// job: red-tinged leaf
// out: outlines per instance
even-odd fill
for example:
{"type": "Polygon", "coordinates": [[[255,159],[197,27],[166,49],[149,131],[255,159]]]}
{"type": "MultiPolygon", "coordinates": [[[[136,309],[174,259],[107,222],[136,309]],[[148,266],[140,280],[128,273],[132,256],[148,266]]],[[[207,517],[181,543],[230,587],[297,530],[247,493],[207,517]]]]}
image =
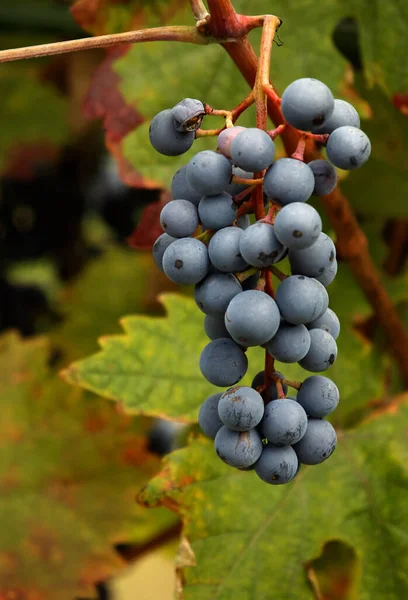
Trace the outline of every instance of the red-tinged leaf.
{"type": "Polygon", "coordinates": [[[29,180],[34,178],[40,166],[44,164],[48,164],[54,162],[57,158],[59,154],[59,148],[46,140],[13,146],[9,149],[8,154],[3,171],[5,176],[21,180],[29,180]]]}
{"type": "Polygon", "coordinates": [[[165,203],[161,200],[149,205],[144,209],[141,220],[127,241],[130,247],[139,250],[150,250],[156,240],[163,232],[159,219],[161,211],[165,203]]]}
{"type": "Polygon", "coordinates": [[[398,93],[393,96],[392,101],[395,107],[400,110],[403,114],[408,116],[408,93],[398,93]]]}

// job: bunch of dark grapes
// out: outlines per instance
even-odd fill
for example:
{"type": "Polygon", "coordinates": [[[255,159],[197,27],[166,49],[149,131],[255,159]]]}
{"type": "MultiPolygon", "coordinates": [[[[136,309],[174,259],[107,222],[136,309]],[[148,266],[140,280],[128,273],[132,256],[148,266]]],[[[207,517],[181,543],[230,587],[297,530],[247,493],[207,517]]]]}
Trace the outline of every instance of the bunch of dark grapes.
{"type": "MultiPolygon", "coordinates": [[[[200,410],[199,423],[204,433],[214,439],[216,453],[225,463],[242,470],[254,469],[261,479],[270,484],[284,484],[295,478],[301,464],[312,465],[321,463],[331,455],[336,445],[336,432],[326,418],[339,403],[339,390],[332,380],[322,375],[310,375],[300,386],[297,396],[286,396],[288,389],[284,376],[280,372],[258,373],[249,387],[235,385],[245,376],[248,366],[246,348],[259,345],[266,349],[271,358],[283,363],[298,363],[308,372],[321,373],[335,363],[340,325],[336,315],[329,307],[327,288],[337,273],[336,250],[332,241],[322,230],[321,218],[315,209],[306,203],[312,195],[325,196],[333,191],[337,183],[336,167],[350,170],[361,166],[370,156],[370,141],[361,130],[358,114],[349,103],[334,99],[329,89],[320,81],[306,78],[295,81],[283,93],[281,108],[287,123],[300,130],[327,135],[327,160],[314,160],[308,164],[294,158],[275,159],[275,145],[270,135],[262,129],[233,126],[220,132],[217,151],[200,151],[174,175],[171,188],[174,199],[162,209],[161,222],[164,232],[155,243],[153,253],[157,265],[176,284],[195,284],[194,296],[198,307],[205,315],[204,327],[210,341],[200,356],[200,371],[211,384],[229,389],[206,398],[200,410]],[[233,181],[234,175],[246,180],[252,180],[255,173],[263,175],[264,200],[280,208],[274,220],[261,219],[251,224],[248,214],[238,218],[237,195],[240,199],[251,182],[233,181]],[[268,269],[277,273],[275,265],[288,256],[292,274],[282,278],[273,298],[261,284],[268,269]]],[[[191,147],[205,112],[204,106],[199,100],[185,99],[172,109],[161,112],[152,120],[150,141],[158,151],[171,156],[182,154],[191,147]]]]}

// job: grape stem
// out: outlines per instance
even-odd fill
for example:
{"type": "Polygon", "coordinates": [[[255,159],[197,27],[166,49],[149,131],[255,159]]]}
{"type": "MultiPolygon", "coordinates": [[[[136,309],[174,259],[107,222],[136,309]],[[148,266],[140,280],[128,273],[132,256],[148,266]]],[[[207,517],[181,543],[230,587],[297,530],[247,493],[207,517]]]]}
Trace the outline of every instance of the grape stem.
{"type": "Polygon", "coordinates": [[[255,186],[250,186],[242,191],[238,194],[232,197],[235,204],[239,206],[241,206],[244,202],[251,194],[255,186]]]}
{"type": "Polygon", "coordinates": [[[306,147],[307,138],[306,135],[302,134],[300,138],[296,149],[294,153],[292,154],[291,158],[301,161],[304,161],[304,155],[306,147]]]}
{"type": "Polygon", "coordinates": [[[285,399],[286,397],[285,393],[283,389],[282,380],[278,379],[277,379],[275,383],[276,385],[278,396],[279,399],[285,399]]]}
{"type": "Polygon", "coordinates": [[[269,268],[269,269],[280,281],[284,281],[285,279],[289,277],[289,276],[285,274],[276,267],[273,265],[272,264],[269,268]]]}
{"type": "Polygon", "coordinates": [[[270,136],[272,140],[274,140],[279,136],[279,134],[280,136],[287,126],[287,125],[288,124],[284,123],[272,130],[267,131],[268,135],[270,136]]]}
{"type": "Polygon", "coordinates": [[[263,177],[256,178],[252,179],[243,178],[233,175],[231,182],[234,183],[245,185],[252,185],[255,189],[255,186],[259,186],[263,184],[263,177]]]}
{"type": "Polygon", "coordinates": [[[208,23],[210,19],[210,14],[207,9],[202,0],[190,0],[190,3],[193,15],[196,20],[200,22],[204,21],[208,23]]]}
{"type": "Polygon", "coordinates": [[[242,272],[235,273],[235,276],[241,283],[251,276],[257,273],[259,269],[255,267],[252,267],[242,272]]]}
{"type": "Polygon", "coordinates": [[[218,137],[218,135],[226,128],[215,129],[205,130],[200,128],[196,130],[195,135],[196,138],[209,137],[218,137]]]}
{"type": "Polygon", "coordinates": [[[284,379],[283,378],[282,383],[288,385],[286,386],[292,387],[295,389],[299,390],[302,384],[303,383],[295,381],[284,379]]]}

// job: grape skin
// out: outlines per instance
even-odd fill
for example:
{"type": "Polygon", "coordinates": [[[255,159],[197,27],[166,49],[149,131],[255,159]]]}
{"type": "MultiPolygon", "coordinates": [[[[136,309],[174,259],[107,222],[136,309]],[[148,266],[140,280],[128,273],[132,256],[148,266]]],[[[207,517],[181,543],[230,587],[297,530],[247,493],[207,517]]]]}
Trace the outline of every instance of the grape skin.
{"type": "Polygon", "coordinates": [[[318,159],[308,163],[308,165],[312,170],[315,180],[315,185],[312,194],[319,197],[329,195],[336,187],[338,179],[337,173],[333,165],[328,160],[318,159]]]}
{"type": "Polygon", "coordinates": [[[164,233],[158,237],[155,242],[153,246],[152,252],[154,260],[158,268],[163,272],[163,257],[164,253],[170,244],[172,244],[177,238],[171,236],[166,233],[164,233]]]}
{"type": "Polygon", "coordinates": [[[201,125],[205,112],[204,104],[199,100],[190,98],[185,98],[176,105],[171,111],[172,116],[176,130],[181,132],[190,131],[195,132],[201,125]]]}
{"type": "Polygon", "coordinates": [[[194,292],[194,298],[199,309],[206,314],[213,315],[224,314],[229,304],[233,297],[242,292],[241,284],[235,276],[231,274],[215,273],[211,273],[196,286],[194,292]]]}
{"type": "Polygon", "coordinates": [[[189,184],[198,192],[204,196],[208,196],[220,194],[230,182],[232,177],[232,166],[229,160],[223,155],[210,150],[206,150],[198,153],[191,159],[187,166],[187,179],[189,184]]]}
{"type": "Polygon", "coordinates": [[[283,207],[278,213],[275,219],[274,226],[275,235],[282,244],[292,250],[299,250],[307,248],[316,242],[322,230],[322,222],[319,214],[312,206],[303,203],[295,202],[283,207]]]}
{"type": "Polygon", "coordinates": [[[281,259],[283,247],[276,237],[273,226],[266,223],[257,222],[249,227],[244,231],[240,241],[240,252],[244,260],[249,264],[256,267],[264,268],[273,264],[281,259]]]}
{"type": "Polygon", "coordinates": [[[223,424],[219,417],[218,408],[219,403],[222,393],[217,393],[211,395],[204,401],[199,410],[198,421],[201,429],[206,436],[214,439],[217,433],[223,424]]]}
{"type": "Polygon", "coordinates": [[[269,167],[274,161],[276,149],[274,143],[268,134],[264,131],[258,128],[248,128],[238,134],[232,141],[230,150],[233,162],[244,170],[257,172],[269,167]]]}
{"type": "Polygon", "coordinates": [[[306,324],[318,318],[325,312],[328,307],[328,297],[327,292],[323,285],[316,280],[303,276],[296,275],[289,277],[280,283],[276,293],[275,300],[279,308],[282,317],[290,323],[296,324],[306,324]]]}
{"type": "Polygon", "coordinates": [[[335,278],[337,274],[338,268],[338,264],[336,259],[334,259],[334,260],[328,268],[324,270],[323,274],[316,277],[315,278],[326,287],[332,283],[335,278]]]}
{"type": "Polygon", "coordinates": [[[199,203],[198,210],[201,222],[205,228],[218,230],[232,225],[237,216],[238,210],[238,206],[233,201],[232,197],[224,192],[211,196],[204,196],[199,203]]]}
{"type": "Polygon", "coordinates": [[[306,432],[308,421],[306,413],[301,405],[295,400],[287,399],[278,399],[266,405],[264,416],[261,423],[262,432],[268,440],[268,441],[277,446],[289,446],[299,441],[306,432]]]}
{"type": "Polygon", "coordinates": [[[322,329],[313,329],[309,331],[311,342],[309,351],[303,359],[298,362],[305,369],[312,372],[321,372],[333,365],[337,357],[337,346],[336,342],[331,335],[322,329]]]}
{"type": "Polygon", "coordinates": [[[277,360],[284,363],[295,363],[305,357],[309,350],[310,346],[310,335],[306,326],[302,324],[296,325],[284,322],[281,322],[278,330],[274,337],[267,342],[266,348],[270,355],[277,360]]]}
{"type": "Polygon", "coordinates": [[[220,313],[216,315],[206,315],[204,321],[204,328],[206,333],[208,337],[212,340],[220,338],[226,338],[231,337],[225,326],[224,317],[224,313],[220,313]]]}
{"type": "Polygon", "coordinates": [[[289,260],[293,274],[303,275],[314,278],[321,276],[331,265],[336,258],[336,249],[334,244],[330,238],[322,232],[312,246],[302,250],[289,250],[289,260]]]}
{"type": "Polygon", "coordinates": [[[263,447],[261,437],[255,428],[247,432],[236,432],[229,429],[224,425],[218,432],[215,438],[214,445],[217,454],[222,461],[231,466],[240,469],[245,469],[254,465],[261,455],[263,447]]]}
{"type": "Polygon", "coordinates": [[[248,290],[238,294],[230,301],[225,314],[225,324],[228,331],[232,337],[236,342],[245,346],[252,346],[261,345],[265,343],[273,337],[278,329],[280,322],[280,317],[279,310],[275,302],[270,296],[263,292],[256,290],[248,290]]]}
{"type": "Polygon", "coordinates": [[[320,134],[331,134],[336,129],[342,126],[352,126],[360,129],[360,120],[357,110],[349,103],[340,99],[334,99],[334,110],[330,118],[321,126],[313,128],[313,133],[320,134]]]}
{"type": "Polygon", "coordinates": [[[294,202],[305,202],[311,197],[315,184],[315,178],[309,166],[301,161],[291,158],[283,158],[276,161],[267,171],[264,178],[264,192],[269,199],[284,205],[294,202]]]}
{"type": "Polygon", "coordinates": [[[160,223],[165,232],[176,238],[180,238],[187,237],[194,233],[199,223],[197,208],[190,201],[179,199],[181,200],[174,200],[166,204],[163,208],[160,215],[160,223]]]}
{"type": "Polygon", "coordinates": [[[310,131],[315,127],[322,125],[330,118],[333,113],[335,105],[333,96],[330,90],[324,83],[312,78],[301,78],[290,84],[285,90],[282,96],[281,108],[286,121],[295,128],[305,131],[310,131]]]}
{"type": "Polygon", "coordinates": [[[212,384],[221,387],[233,386],[244,377],[248,367],[248,360],[242,349],[232,340],[228,338],[220,338],[210,342],[203,350],[200,357],[200,369],[204,377],[212,384]]]}
{"type": "Polygon", "coordinates": [[[220,272],[235,272],[244,270],[249,266],[242,257],[239,250],[239,244],[243,231],[237,227],[225,227],[217,232],[211,239],[208,248],[209,256],[212,263],[220,272]]]}
{"type": "Polygon", "coordinates": [[[225,157],[231,158],[231,145],[236,136],[246,129],[240,126],[234,126],[229,128],[224,129],[219,135],[217,139],[219,149],[225,157]]]}
{"type": "Polygon", "coordinates": [[[371,151],[371,144],[369,139],[366,134],[356,127],[347,126],[343,126],[334,130],[327,141],[326,150],[329,159],[336,167],[346,170],[353,170],[362,166],[369,158],[371,151]]]}
{"type": "Polygon", "coordinates": [[[263,448],[262,453],[255,466],[255,471],[260,479],[269,484],[276,485],[286,484],[292,480],[297,474],[299,466],[299,462],[296,453],[290,446],[282,447],[277,447],[269,444],[263,448]]]}
{"type": "Polygon", "coordinates": [[[307,465],[317,465],[328,459],[335,449],[337,440],[336,433],[332,425],[327,420],[319,419],[309,418],[306,432],[303,437],[293,448],[297,455],[300,462],[307,465]]]}
{"type": "Polygon", "coordinates": [[[158,113],[151,122],[149,130],[149,135],[150,141],[155,150],[164,155],[169,156],[177,156],[187,152],[193,144],[195,137],[195,132],[189,132],[181,133],[176,130],[173,119],[171,109],[167,109],[158,113]]]}
{"type": "Polygon", "coordinates": [[[260,422],[264,413],[264,403],[261,395],[251,388],[243,386],[235,386],[222,394],[218,406],[218,411],[221,421],[230,429],[236,431],[248,431],[256,427],[260,422]]]}
{"type": "Polygon", "coordinates": [[[313,375],[304,380],[297,395],[297,400],[301,405],[310,417],[319,418],[324,417],[332,413],[338,405],[340,396],[338,388],[332,380],[324,376],[318,375],[313,375]]]}
{"type": "Polygon", "coordinates": [[[187,165],[184,165],[178,169],[173,177],[171,184],[171,192],[174,199],[182,199],[187,200],[197,206],[202,198],[202,194],[195,191],[188,182],[187,177],[187,165]]]}
{"type": "Polygon", "coordinates": [[[308,330],[318,328],[327,331],[336,341],[340,333],[340,322],[337,316],[332,309],[328,308],[322,316],[307,325],[308,330]]]}
{"type": "Polygon", "coordinates": [[[208,271],[210,262],[208,256],[208,252],[207,248],[201,241],[191,238],[182,238],[175,241],[168,246],[164,253],[162,262],[164,271],[168,278],[175,283],[186,285],[196,284],[204,278],[208,271]]]}

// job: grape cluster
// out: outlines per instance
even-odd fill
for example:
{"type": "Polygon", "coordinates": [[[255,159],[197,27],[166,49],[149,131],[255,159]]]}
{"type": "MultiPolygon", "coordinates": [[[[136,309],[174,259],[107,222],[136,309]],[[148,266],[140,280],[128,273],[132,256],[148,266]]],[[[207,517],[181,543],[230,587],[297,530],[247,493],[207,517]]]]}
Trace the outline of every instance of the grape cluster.
{"type": "MultiPolygon", "coordinates": [[[[196,304],[205,315],[204,328],[210,340],[200,356],[200,371],[211,384],[229,389],[206,398],[200,409],[199,422],[204,433],[213,439],[218,456],[229,465],[242,470],[254,469],[260,478],[269,484],[285,484],[296,476],[301,464],[312,465],[321,463],[331,455],[336,445],[336,431],[326,419],[339,403],[339,390],[328,377],[312,374],[300,385],[297,396],[287,396],[288,388],[284,375],[278,371],[258,373],[250,387],[236,385],[246,374],[248,366],[246,351],[250,346],[263,346],[272,358],[282,363],[299,363],[307,372],[320,373],[333,365],[337,356],[336,340],[340,332],[339,319],[330,308],[326,288],[337,274],[336,250],[332,241],[322,230],[322,221],[316,210],[306,203],[312,195],[321,196],[331,193],[337,184],[336,166],[343,169],[355,169],[366,161],[370,152],[370,141],[359,128],[359,118],[353,107],[344,101],[334,99],[328,87],[315,79],[299,79],[284,91],[281,107],[287,123],[301,130],[319,134],[327,133],[327,160],[314,160],[308,164],[295,158],[275,158],[275,146],[271,136],[261,129],[231,126],[219,133],[217,151],[200,151],[175,173],[171,186],[173,198],[161,211],[161,224],[164,232],[154,243],[153,254],[156,264],[176,284],[193,284],[196,304]],[[237,206],[255,173],[255,178],[263,177],[264,202],[280,209],[275,218],[251,221],[247,214],[239,216],[237,206]],[[274,296],[264,290],[268,268],[281,280],[274,296]],[[274,266],[288,256],[292,275],[285,276],[274,266]],[[247,182],[234,181],[234,174],[247,182]]],[[[174,108],[159,113],[153,120],[150,132],[151,143],[159,151],[169,155],[180,155],[193,144],[195,130],[201,123],[205,107],[197,100],[185,99],[174,108]]]]}

